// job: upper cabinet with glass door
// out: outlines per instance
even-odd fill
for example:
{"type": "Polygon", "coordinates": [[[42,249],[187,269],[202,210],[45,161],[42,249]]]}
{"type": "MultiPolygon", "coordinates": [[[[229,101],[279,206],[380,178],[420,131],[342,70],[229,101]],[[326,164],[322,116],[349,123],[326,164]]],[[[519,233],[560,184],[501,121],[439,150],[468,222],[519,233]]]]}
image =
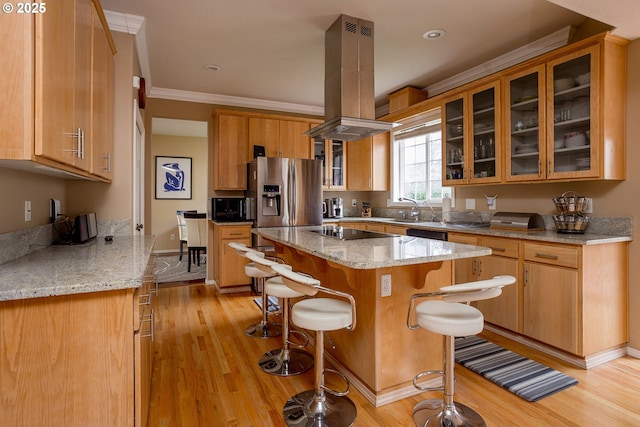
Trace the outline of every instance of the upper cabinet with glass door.
{"type": "Polygon", "coordinates": [[[469,153],[473,155],[469,162],[470,168],[469,173],[470,183],[484,183],[501,182],[501,164],[500,160],[501,149],[500,138],[501,134],[500,129],[500,82],[497,80],[490,84],[470,91],[470,106],[472,111],[470,124],[471,128],[470,133],[472,137],[469,141],[469,153]]]}
{"type": "Polygon", "coordinates": [[[493,83],[472,89],[444,103],[443,111],[444,115],[443,126],[443,150],[444,168],[443,185],[452,185],[500,182],[501,178],[500,145],[500,130],[499,87],[499,80],[493,83]]]}
{"type": "Polygon", "coordinates": [[[505,77],[505,125],[506,177],[506,181],[532,181],[545,179],[546,151],[545,102],[545,66],[543,64],[505,77]]]}
{"type": "Polygon", "coordinates": [[[547,151],[547,178],[558,178],[598,177],[598,146],[597,139],[591,144],[591,136],[598,133],[598,119],[600,106],[598,102],[598,85],[600,81],[599,52],[597,45],[547,63],[547,121],[549,141],[547,151]]]}
{"type": "Polygon", "coordinates": [[[314,143],[314,158],[322,160],[323,164],[323,188],[327,190],[346,190],[346,155],[345,142],[336,140],[316,140],[314,143]]]}

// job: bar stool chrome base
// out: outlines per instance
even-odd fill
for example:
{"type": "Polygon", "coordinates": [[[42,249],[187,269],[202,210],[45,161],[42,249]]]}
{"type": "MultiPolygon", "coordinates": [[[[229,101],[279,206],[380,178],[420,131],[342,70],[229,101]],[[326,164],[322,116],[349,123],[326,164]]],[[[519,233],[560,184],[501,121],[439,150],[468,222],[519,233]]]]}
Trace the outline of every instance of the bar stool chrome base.
{"type": "Polygon", "coordinates": [[[291,376],[300,374],[306,372],[313,366],[314,358],[309,352],[297,349],[290,349],[286,351],[282,348],[273,350],[267,352],[259,359],[258,364],[262,371],[269,374],[279,376],[291,376]]]}
{"type": "Polygon", "coordinates": [[[264,338],[277,337],[282,335],[281,325],[273,323],[266,323],[260,322],[260,323],[253,325],[248,326],[245,330],[245,335],[258,338],[264,338]]]}
{"type": "Polygon", "coordinates": [[[355,405],[347,396],[336,396],[329,394],[324,394],[323,398],[319,399],[315,396],[315,390],[307,390],[296,395],[289,399],[285,405],[283,411],[283,417],[287,426],[304,427],[347,427],[352,426],[356,418],[357,412],[355,405]]]}
{"type": "Polygon", "coordinates": [[[486,423],[483,419],[477,412],[463,404],[456,402],[452,405],[446,408],[442,399],[429,399],[420,402],[413,407],[413,418],[416,426],[423,427],[439,426],[456,427],[486,427],[486,423]]]}

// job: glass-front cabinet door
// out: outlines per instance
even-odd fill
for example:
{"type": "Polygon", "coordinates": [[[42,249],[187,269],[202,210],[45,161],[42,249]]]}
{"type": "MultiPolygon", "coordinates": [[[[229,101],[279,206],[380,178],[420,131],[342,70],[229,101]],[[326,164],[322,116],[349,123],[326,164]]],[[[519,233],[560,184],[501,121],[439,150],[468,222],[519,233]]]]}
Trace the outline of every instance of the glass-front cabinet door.
{"type": "Polygon", "coordinates": [[[547,178],[563,178],[596,177],[598,172],[597,141],[598,135],[597,121],[599,105],[597,101],[599,82],[599,50],[597,45],[574,53],[547,63],[547,178]],[[591,143],[592,134],[595,142],[591,143]]]}
{"type": "Polygon", "coordinates": [[[470,182],[481,183],[499,182],[501,178],[501,162],[499,161],[501,152],[500,139],[500,122],[499,115],[500,82],[497,81],[489,85],[478,88],[470,92],[470,105],[471,109],[470,132],[471,137],[468,144],[469,159],[468,166],[470,182]]]}
{"type": "Polygon", "coordinates": [[[466,155],[465,139],[466,123],[464,111],[467,101],[466,95],[462,95],[445,103],[443,110],[442,132],[443,136],[443,158],[445,158],[443,185],[450,185],[461,184],[467,180],[464,162],[466,155]]]}
{"type": "Polygon", "coordinates": [[[444,168],[443,185],[458,185],[463,184],[501,182],[501,162],[499,161],[502,149],[499,141],[500,131],[500,111],[497,107],[500,96],[500,81],[489,84],[469,91],[445,102],[443,109],[443,148],[444,168]]]}
{"type": "Polygon", "coordinates": [[[532,181],[545,179],[546,173],[546,146],[545,105],[545,65],[541,64],[533,69],[528,69],[519,73],[505,77],[505,99],[507,103],[505,110],[506,142],[505,140],[506,160],[506,181],[532,181]]]}
{"type": "Polygon", "coordinates": [[[314,159],[318,159],[322,160],[323,166],[323,189],[342,190],[346,189],[346,148],[343,141],[331,140],[316,140],[314,143],[314,159]]]}

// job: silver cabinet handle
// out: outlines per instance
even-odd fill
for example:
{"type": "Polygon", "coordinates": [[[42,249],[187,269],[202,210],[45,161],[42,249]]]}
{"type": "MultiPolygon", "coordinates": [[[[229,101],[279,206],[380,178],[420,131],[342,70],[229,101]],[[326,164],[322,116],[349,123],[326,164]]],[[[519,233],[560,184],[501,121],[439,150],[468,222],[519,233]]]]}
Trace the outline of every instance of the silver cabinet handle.
{"type": "Polygon", "coordinates": [[[557,260],[558,258],[558,256],[556,255],[540,253],[535,253],[535,257],[547,259],[553,260],[557,260]]]}
{"type": "Polygon", "coordinates": [[[152,342],[153,340],[154,342],[154,313],[152,309],[149,315],[143,315],[141,321],[141,325],[143,325],[144,323],[148,323],[148,329],[146,330],[141,326],[141,333],[140,337],[145,338],[150,337],[152,342]]]}
{"type": "Polygon", "coordinates": [[[103,170],[105,170],[110,173],[111,173],[112,163],[111,153],[107,153],[106,156],[100,157],[103,159],[105,159],[107,164],[106,167],[103,167],[103,170]]]}

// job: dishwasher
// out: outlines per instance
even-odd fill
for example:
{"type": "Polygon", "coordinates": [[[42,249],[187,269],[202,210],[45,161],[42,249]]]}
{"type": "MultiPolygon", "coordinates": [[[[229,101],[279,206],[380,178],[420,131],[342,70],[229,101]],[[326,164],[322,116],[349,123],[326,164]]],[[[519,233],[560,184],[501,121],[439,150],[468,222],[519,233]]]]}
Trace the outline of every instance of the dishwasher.
{"type": "Polygon", "coordinates": [[[406,235],[409,236],[419,237],[426,238],[443,241],[448,241],[448,235],[447,231],[439,231],[420,229],[408,228],[406,231],[406,235]]]}

